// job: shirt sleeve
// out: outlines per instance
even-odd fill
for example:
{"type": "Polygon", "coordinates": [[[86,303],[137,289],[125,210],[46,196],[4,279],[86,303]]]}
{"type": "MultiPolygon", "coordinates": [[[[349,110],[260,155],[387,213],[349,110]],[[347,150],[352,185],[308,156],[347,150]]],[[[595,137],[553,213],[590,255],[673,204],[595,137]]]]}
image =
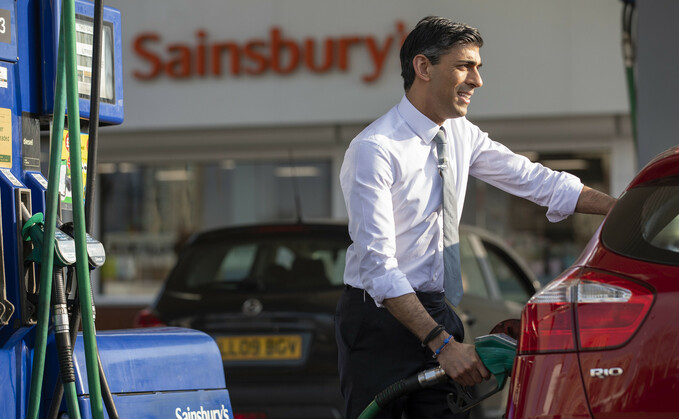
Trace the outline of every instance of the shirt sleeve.
{"type": "Polygon", "coordinates": [[[573,214],[583,186],[579,178],[569,173],[552,170],[538,163],[532,162],[526,157],[514,153],[505,146],[490,139],[487,134],[474,127],[476,131],[470,167],[470,174],[500,189],[512,194],[529,200],[537,204],[548,208],[546,216],[550,222],[558,222],[573,214]]]}
{"type": "Polygon", "coordinates": [[[349,218],[349,231],[358,260],[358,274],[361,285],[380,306],[385,298],[391,298],[414,292],[405,275],[399,268],[395,253],[396,249],[395,226],[392,201],[391,188],[393,181],[393,172],[389,153],[373,141],[363,140],[350,145],[340,175],[340,181],[344,196],[349,218]]]}

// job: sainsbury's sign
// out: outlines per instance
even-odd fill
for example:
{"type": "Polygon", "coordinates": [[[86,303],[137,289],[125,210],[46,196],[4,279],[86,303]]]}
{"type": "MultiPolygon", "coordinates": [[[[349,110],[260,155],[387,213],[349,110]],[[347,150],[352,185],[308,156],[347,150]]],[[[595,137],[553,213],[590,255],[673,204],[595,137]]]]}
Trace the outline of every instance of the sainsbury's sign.
{"type": "Polygon", "coordinates": [[[142,81],[149,81],[162,77],[174,79],[233,76],[257,76],[267,74],[285,75],[305,69],[317,75],[334,71],[347,72],[352,66],[351,58],[366,60],[370,63],[369,71],[361,75],[361,80],[366,83],[371,83],[379,79],[383,71],[386,58],[392,50],[399,51],[401,45],[408,33],[405,24],[401,21],[397,21],[393,32],[381,38],[370,35],[348,35],[335,37],[295,39],[285,35],[281,27],[271,27],[266,38],[256,38],[243,41],[223,40],[212,39],[206,30],[200,29],[195,32],[194,42],[166,42],[158,32],[143,32],[134,37],[133,42],[134,54],[144,63],[132,71],[133,77],[142,81]],[[361,58],[350,53],[362,50],[365,55],[361,58]]]}

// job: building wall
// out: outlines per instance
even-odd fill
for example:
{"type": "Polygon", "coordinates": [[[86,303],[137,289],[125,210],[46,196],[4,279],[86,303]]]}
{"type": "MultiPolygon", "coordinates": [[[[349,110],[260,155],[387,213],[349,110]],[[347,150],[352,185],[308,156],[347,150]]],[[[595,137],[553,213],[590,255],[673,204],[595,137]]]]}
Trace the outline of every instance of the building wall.
{"type": "Polygon", "coordinates": [[[398,51],[402,38],[424,15],[437,14],[478,27],[487,42],[482,50],[484,87],[476,92],[469,116],[483,118],[626,113],[627,107],[620,42],[620,1],[558,0],[484,0],[433,0],[422,3],[405,0],[361,1],[300,0],[216,1],[147,0],[143,2],[112,0],[106,3],[121,10],[123,17],[123,48],[125,103],[125,121],[120,130],[174,129],[218,127],[365,122],[382,114],[402,96],[398,51]],[[333,44],[327,69],[323,69],[326,41],[333,44]],[[239,68],[235,72],[233,50],[237,50],[239,68]],[[315,71],[311,70],[304,59],[311,57],[315,71]],[[310,55],[307,40],[315,46],[310,55]],[[215,60],[214,47],[222,51],[215,60]],[[215,63],[221,66],[215,75],[215,63]],[[293,49],[300,52],[295,60],[293,49]]]}

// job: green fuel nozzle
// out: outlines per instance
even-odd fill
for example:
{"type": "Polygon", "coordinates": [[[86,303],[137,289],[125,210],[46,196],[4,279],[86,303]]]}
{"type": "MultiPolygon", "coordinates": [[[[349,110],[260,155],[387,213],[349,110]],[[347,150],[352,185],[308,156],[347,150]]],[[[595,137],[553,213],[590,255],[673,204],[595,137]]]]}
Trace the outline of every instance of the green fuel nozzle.
{"type": "Polygon", "coordinates": [[[510,377],[516,352],[517,341],[506,334],[491,334],[478,337],[475,340],[475,348],[481,360],[495,379],[495,385],[488,389],[487,386],[479,385],[474,387],[473,393],[482,393],[479,395],[473,394],[466,388],[454,382],[457,389],[457,393],[452,393],[447,396],[447,401],[450,409],[454,414],[465,412],[474,407],[484,400],[496,393],[502,390],[508,378],[510,377]]]}
{"type": "MultiPolygon", "coordinates": [[[[33,244],[33,252],[26,259],[32,262],[41,263],[42,259],[42,250],[44,239],[44,219],[42,213],[36,213],[27,220],[22,229],[22,237],[24,241],[31,241],[33,244]]],[[[56,228],[55,235],[54,265],[60,267],[64,267],[72,265],[76,261],[75,246],[74,240],[56,228]]]]}

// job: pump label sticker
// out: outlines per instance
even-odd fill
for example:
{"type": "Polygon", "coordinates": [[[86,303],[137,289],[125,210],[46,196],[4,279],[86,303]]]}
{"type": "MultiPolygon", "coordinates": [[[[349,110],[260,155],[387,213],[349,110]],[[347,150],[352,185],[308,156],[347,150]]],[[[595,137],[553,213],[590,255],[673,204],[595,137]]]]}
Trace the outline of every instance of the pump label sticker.
{"type": "Polygon", "coordinates": [[[7,67],[0,66],[0,88],[7,88],[8,86],[8,71],[7,67]]]}
{"type": "Polygon", "coordinates": [[[10,183],[16,187],[20,188],[25,186],[13,175],[9,169],[3,168],[4,169],[0,169],[0,172],[8,179],[10,183]]]}
{"type": "MultiPolygon", "coordinates": [[[[5,168],[12,168],[12,114],[10,109],[6,108],[0,108],[0,167],[5,168]]],[[[6,73],[6,68],[0,66],[0,69],[4,68],[6,73]]],[[[2,72],[0,70],[0,78],[2,72]]]]}
{"type": "Polygon", "coordinates": [[[48,187],[48,183],[44,176],[42,174],[38,173],[32,173],[33,178],[44,188],[47,189],[48,187]]]}

